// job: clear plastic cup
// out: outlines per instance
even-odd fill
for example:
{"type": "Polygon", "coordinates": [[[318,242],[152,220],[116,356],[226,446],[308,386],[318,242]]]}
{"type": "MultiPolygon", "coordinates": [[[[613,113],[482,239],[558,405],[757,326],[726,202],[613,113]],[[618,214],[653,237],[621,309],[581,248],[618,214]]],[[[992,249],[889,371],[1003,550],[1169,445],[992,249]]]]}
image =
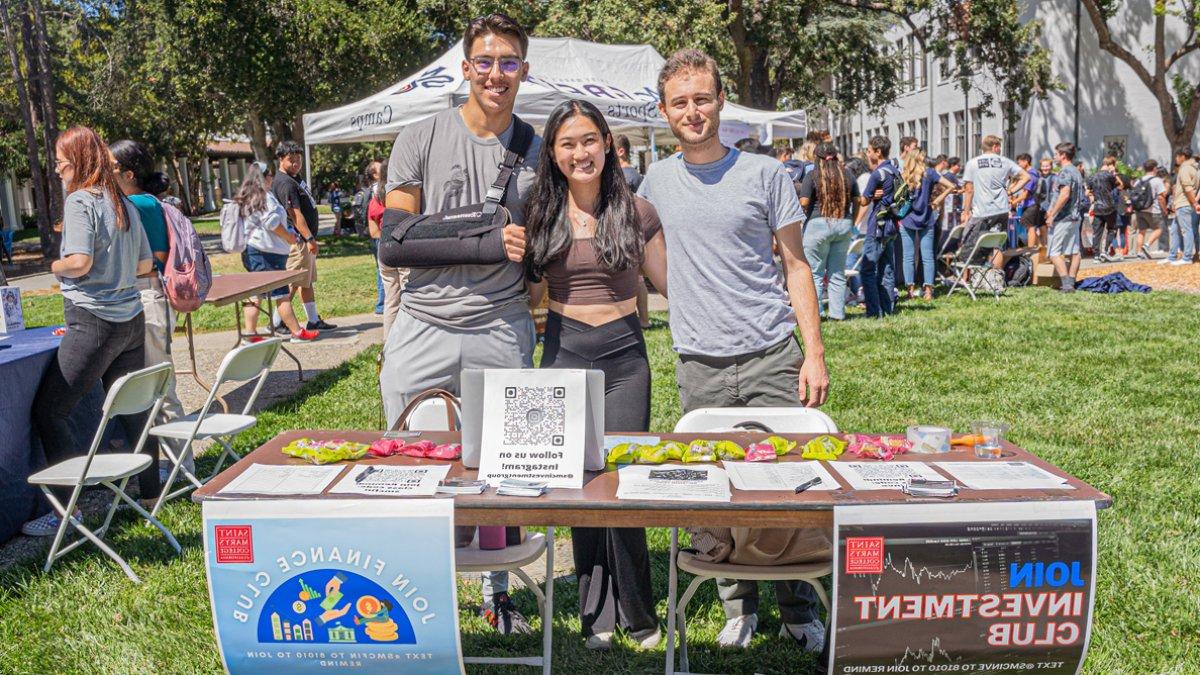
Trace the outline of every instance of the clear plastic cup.
{"type": "Polygon", "coordinates": [[[971,423],[972,433],[979,437],[974,447],[975,454],[978,458],[989,459],[1000,459],[1003,455],[1003,446],[1004,436],[1010,427],[1006,423],[990,420],[978,420],[971,423]]]}

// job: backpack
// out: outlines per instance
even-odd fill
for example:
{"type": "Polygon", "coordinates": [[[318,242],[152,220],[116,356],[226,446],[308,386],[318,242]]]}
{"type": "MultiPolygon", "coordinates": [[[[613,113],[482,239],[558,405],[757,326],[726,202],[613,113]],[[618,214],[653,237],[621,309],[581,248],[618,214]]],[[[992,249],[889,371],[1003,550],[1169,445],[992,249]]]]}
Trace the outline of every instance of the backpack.
{"type": "Polygon", "coordinates": [[[910,187],[907,183],[895,169],[889,165],[893,178],[893,200],[891,204],[888,208],[888,212],[894,219],[898,220],[904,218],[911,211],[912,205],[912,191],[910,187]]]}
{"type": "Polygon", "coordinates": [[[368,213],[371,196],[373,191],[371,186],[360,189],[353,197],[351,211],[360,235],[369,232],[368,224],[368,213]]]}
{"type": "Polygon", "coordinates": [[[191,221],[176,208],[163,203],[163,210],[169,242],[169,251],[163,276],[163,287],[170,306],[178,312],[185,313],[197,310],[202,304],[212,284],[212,273],[209,261],[203,249],[202,243],[191,221]]]}
{"type": "Polygon", "coordinates": [[[1136,182],[1128,194],[1133,207],[1137,211],[1146,211],[1152,209],[1154,202],[1154,197],[1149,179],[1143,178],[1136,182]]]}
{"type": "Polygon", "coordinates": [[[225,201],[219,215],[222,248],[229,253],[240,253],[245,250],[247,243],[247,235],[244,221],[240,213],[240,205],[233,201],[225,201]]]}
{"type": "Polygon", "coordinates": [[[1030,282],[1032,278],[1033,265],[1031,259],[1028,255],[1019,255],[1011,258],[1004,264],[1004,270],[1006,286],[1011,287],[1020,287],[1027,286],[1030,282]]]}

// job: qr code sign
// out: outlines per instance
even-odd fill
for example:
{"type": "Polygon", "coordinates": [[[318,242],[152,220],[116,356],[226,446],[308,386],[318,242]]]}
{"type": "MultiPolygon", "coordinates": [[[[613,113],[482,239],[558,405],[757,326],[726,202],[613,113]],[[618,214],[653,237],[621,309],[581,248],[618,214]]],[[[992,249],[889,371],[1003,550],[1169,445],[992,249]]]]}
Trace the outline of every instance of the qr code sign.
{"type": "Polygon", "coordinates": [[[555,447],[564,445],[565,427],[565,387],[531,387],[509,386],[505,388],[504,433],[504,444],[509,445],[541,446],[548,444],[555,447]]]}

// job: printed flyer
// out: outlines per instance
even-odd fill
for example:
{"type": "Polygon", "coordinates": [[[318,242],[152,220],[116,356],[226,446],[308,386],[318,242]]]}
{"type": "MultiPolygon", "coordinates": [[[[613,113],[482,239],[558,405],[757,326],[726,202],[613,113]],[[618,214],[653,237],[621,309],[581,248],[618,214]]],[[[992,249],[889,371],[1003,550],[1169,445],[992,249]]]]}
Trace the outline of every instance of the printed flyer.
{"type": "Polygon", "coordinates": [[[1095,507],[1092,502],[919,504],[835,507],[834,605],[829,672],[834,675],[869,673],[987,673],[1012,672],[1069,675],[1081,671],[1090,637],[1096,557],[1095,507]]]}
{"type": "Polygon", "coordinates": [[[223,662],[228,673],[292,674],[333,672],[439,674],[463,672],[459,636],[453,539],[453,503],[450,499],[392,500],[312,500],[210,501],[203,503],[204,545],[214,623],[223,662]]]}

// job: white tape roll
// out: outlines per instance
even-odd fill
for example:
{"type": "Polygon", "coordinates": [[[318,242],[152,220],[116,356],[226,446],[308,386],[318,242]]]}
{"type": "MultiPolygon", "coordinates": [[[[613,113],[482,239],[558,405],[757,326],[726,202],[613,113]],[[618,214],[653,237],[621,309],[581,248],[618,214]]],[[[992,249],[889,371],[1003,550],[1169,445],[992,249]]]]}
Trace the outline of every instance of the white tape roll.
{"type": "Polygon", "coordinates": [[[950,449],[951,430],[943,427],[920,425],[908,426],[907,433],[907,438],[912,444],[911,452],[922,454],[933,454],[948,453],[950,449]]]}

